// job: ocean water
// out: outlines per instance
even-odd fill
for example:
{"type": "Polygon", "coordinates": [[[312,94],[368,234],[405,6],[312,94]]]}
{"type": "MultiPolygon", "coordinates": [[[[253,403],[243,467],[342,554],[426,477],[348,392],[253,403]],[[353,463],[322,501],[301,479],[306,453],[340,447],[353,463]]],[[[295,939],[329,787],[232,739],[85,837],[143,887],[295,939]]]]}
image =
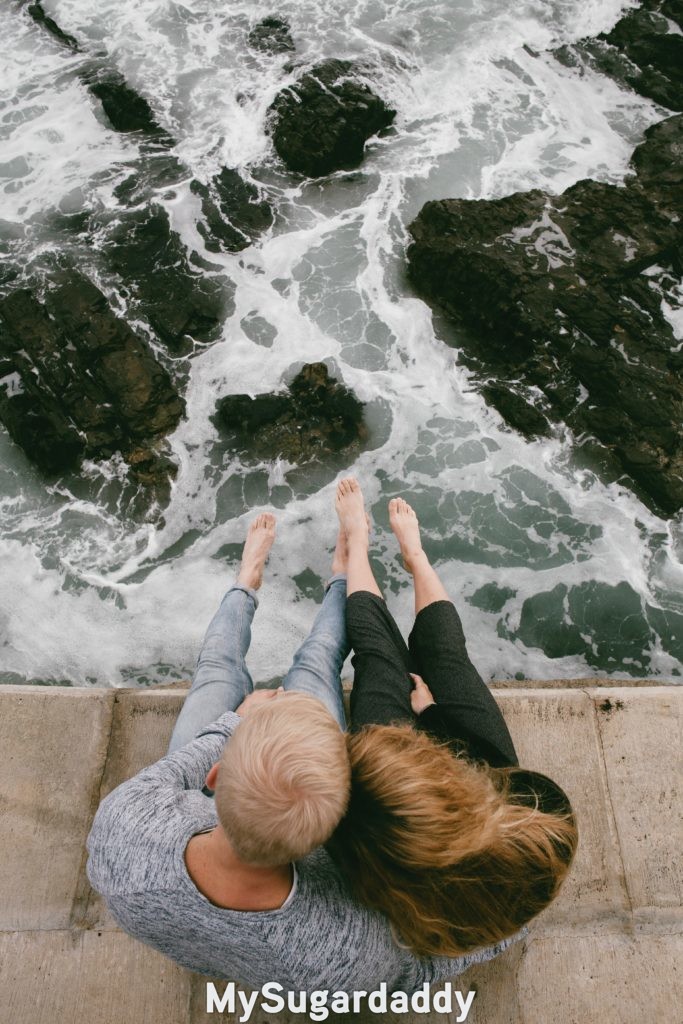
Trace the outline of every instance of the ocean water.
{"type": "MultiPolygon", "coordinates": [[[[196,226],[197,205],[185,183],[157,195],[187,246],[217,263],[235,286],[235,308],[216,343],[171,366],[186,379],[187,416],[169,440],[179,471],[168,506],[142,513],[120,458],[86,464],[82,471],[47,483],[0,429],[0,680],[126,686],[188,677],[205,627],[233,573],[248,520],[259,510],[275,510],[279,534],[267,571],[249,660],[255,678],[267,681],[283,673],[316,612],[334,543],[333,482],[345,471],[360,477],[373,520],[373,558],[390,604],[402,626],[410,625],[411,590],[388,525],[387,500],[398,493],[414,501],[428,548],[461,613],[471,655],[485,678],[549,678],[597,675],[678,678],[683,671],[682,524],[660,519],[619,483],[606,483],[575,459],[571,437],[560,429],[552,439],[527,443],[487,407],[459,358],[457,330],[438,337],[428,308],[412,294],[405,278],[406,226],[428,199],[455,196],[485,199],[536,186],[558,192],[585,176],[618,183],[644,130],[667,113],[597,74],[563,68],[545,50],[610,28],[628,5],[614,0],[449,0],[284,0],[275,6],[252,0],[221,5],[203,0],[46,0],[43,7],[91,53],[102,53],[149,102],[190,174],[205,179],[227,164],[264,187],[276,211],[275,223],[259,242],[238,255],[206,254],[196,226]],[[282,171],[263,128],[267,107],[287,81],[286,58],[254,54],[245,44],[250,25],[273,12],[289,18],[299,59],[309,63],[331,56],[353,59],[397,111],[395,128],[370,143],[360,171],[307,182],[282,171]],[[325,360],[367,405],[371,447],[344,466],[256,464],[228,453],[210,419],[217,399],[228,393],[268,393],[311,360],[325,360]]],[[[55,225],[55,214],[115,208],[114,189],[141,156],[137,141],[113,132],[76,76],[83,57],[68,54],[8,0],[0,8],[0,248],[13,263],[79,251],[55,225]]],[[[108,284],[113,303],[125,314],[125,303],[108,284]]],[[[97,239],[87,257],[96,263],[97,239]]]]}

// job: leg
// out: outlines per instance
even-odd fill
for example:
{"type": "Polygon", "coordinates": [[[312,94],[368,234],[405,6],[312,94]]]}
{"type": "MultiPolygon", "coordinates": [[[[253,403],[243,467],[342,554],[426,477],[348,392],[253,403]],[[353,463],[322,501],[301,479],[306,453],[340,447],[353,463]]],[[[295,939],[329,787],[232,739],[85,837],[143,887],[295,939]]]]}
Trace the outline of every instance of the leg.
{"type": "Polygon", "coordinates": [[[350,641],[354,651],[354,685],[351,697],[352,716],[354,731],[368,724],[383,724],[414,721],[410,700],[411,681],[408,674],[410,658],[405,642],[382,597],[368,559],[368,526],[361,489],[354,478],[346,478],[339,483],[336,499],[337,512],[348,541],[347,623],[350,641]]]}
{"type": "Polygon", "coordinates": [[[322,701],[338,722],[342,730],[346,731],[346,720],[341,679],[341,669],[349,651],[345,621],[347,546],[345,533],[339,529],[332,564],[332,576],[327,585],[323,603],[317,615],[309,635],[296,653],[293,664],[283,681],[282,685],[285,691],[298,691],[307,693],[322,701]]]}
{"type": "Polygon", "coordinates": [[[450,599],[437,574],[430,564],[421,544],[418,519],[413,509],[403,499],[395,498],[389,502],[390,525],[399,542],[405,567],[413,576],[415,596],[415,611],[416,617],[421,610],[436,601],[449,601],[450,599]]]}
{"type": "Polygon", "coordinates": [[[367,724],[415,724],[415,718],[410,701],[412,682],[408,672],[412,670],[410,654],[403,638],[383,599],[364,591],[357,591],[347,599],[347,623],[350,642],[353,648],[354,681],[351,698],[352,731],[357,731],[367,724]]]}
{"type": "Polygon", "coordinates": [[[226,711],[235,709],[253,688],[253,683],[244,661],[251,639],[251,624],[258,602],[255,591],[260,585],[264,565],[275,535],[275,521],[273,515],[265,514],[257,517],[250,526],[244,549],[242,563],[237,582],[225,595],[209,626],[203,642],[192,684],[175,726],[168,750],[172,752],[193,739],[199,730],[214,721],[226,711]]]}
{"type": "Polygon", "coordinates": [[[298,691],[314,696],[324,704],[338,722],[342,730],[346,731],[346,721],[341,680],[341,670],[349,651],[345,619],[346,593],[346,577],[341,573],[332,577],[328,585],[323,602],[309,634],[296,653],[292,665],[281,684],[286,691],[298,691]]]}
{"type": "Polygon", "coordinates": [[[253,683],[244,660],[251,640],[251,624],[257,605],[257,598],[254,591],[237,585],[227,592],[211,622],[204,639],[191,686],[176,723],[169,746],[169,753],[191,741],[202,728],[219,718],[225,711],[234,710],[253,689],[253,683]]]}
{"type": "Polygon", "coordinates": [[[375,579],[368,559],[369,535],[368,519],[365,510],[363,495],[359,485],[355,478],[344,478],[338,485],[335,503],[340,522],[340,527],[345,533],[348,547],[347,566],[347,597],[358,591],[369,592],[381,597],[381,592],[375,579]]]}
{"type": "Polygon", "coordinates": [[[468,656],[464,634],[458,613],[422,548],[417,517],[411,507],[400,498],[390,501],[390,522],[399,542],[406,567],[414,578],[416,619],[409,640],[409,649],[417,671],[424,679],[438,705],[446,705],[457,717],[461,730],[460,736],[483,738],[514,764],[516,758],[512,741],[501,713],[491,693],[468,656]]]}
{"type": "Polygon", "coordinates": [[[422,547],[417,516],[411,506],[400,497],[389,501],[390,524],[399,542],[405,567],[413,575],[416,620],[409,639],[410,651],[418,667],[417,671],[424,679],[438,703],[453,697],[458,680],[473,673],[484,687],[467,655],[464,635],[458,614],[436,572],[431,565],[422,547]]]}

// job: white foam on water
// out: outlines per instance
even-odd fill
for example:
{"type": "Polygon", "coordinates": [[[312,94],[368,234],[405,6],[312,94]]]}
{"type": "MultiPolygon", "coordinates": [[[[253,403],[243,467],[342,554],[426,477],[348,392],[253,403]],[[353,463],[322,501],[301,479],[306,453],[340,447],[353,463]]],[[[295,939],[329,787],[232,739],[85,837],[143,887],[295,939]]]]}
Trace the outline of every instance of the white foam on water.
{"type": "Polygon", "coordinates": [[[50,205],[57,206],[63,198],[77,192],[99,173],[109,171],[112,165],[134,154],[135,148],[99,121],[87,92],[74,75],[83,58],[67,53],[9,5],[4,5],[0,11],[0,36],[2,40],[3,70],[0,86],[0,144],[1,148],[0,217],[5,220],[23,223],[50,205]]]}
{"type": "MultiPolygon", "coordinates": [[[[279,537],[270,559],[249,662],[257,679],[284,673],[318,606],[293,577],[326,578],[335,534],[332,474],[313,466],[300,475],[282,460],[254,465],[227,451],[211,418],[222,395],[276,391],[300,364],[324,358],[368,406],[374,445],[343,468],[361,478],[375,521],[373,538],[391,605],[405,629],[410,625],[411,593],[386,521],[386,500],[395,493],[413,494],[444,579],[459,604],[472,656],[485,677],[522,674],[530,678],[591,675],[595,668],[582,655],[553,658],[508,636],[519,629],[525,599],[558,586],[627,583],[644,602],[674,610],[682,581],[677,527],[650,513],[632,493],[575,467],[565,435],[528,444],[486,406],[454,350],[435,336],[429,308],[413,296],[403,278],[407,225],[425,200],[447,196],[492,197],[535,186],[558,192],[586,175],[619,182],[642,130],[660,116],[655,106],[598,75],[567,70],[542,50],[611,28],[626,4],[569,0],[550,4],[529,0],[513,9],[501,0],[427,4],[425,0],[282,2],[276,12],[290,18],[298,58],[307,65],[330,55],[360,60],[374,86],[397,110],[396,128],[370,144],[361,172],[312,184],[273,174],[273,153],[263,126],[274,95],[295,76],[283,70],[287,57],[268,58],[247,50],[249,25],[274,11],[269,3],[141,0],[44,0],[62,28],[109,56],[178,140],[177,153],[194,176],[207,177],[225,164],[241,168],[271,191],[277,222],[258,244],[238,255],[207,253],[196,227],[197,201],[184,186],[163,201],[181,238],[235,282],[235,307],[219,341],[195,356],[186,392],[187,416],[169,440],[179,469],[162,521],[138,522],[118,507],[125,470],[120,458],[85,466],[82,475],[48,487],[1,433],[3,572],[0,608],[6,639],[1,668],[20,677],[118,685],[130,679],[172,679],[191,670],[204,629],[235,570],[235,552],[255,511],[276,508],[279,537]],[[467,601],[486,583],[510,591],[501,612],[484,612],[467,601]],[[276,332],[270,348],[253,342],[241,324],[253,315],[263,318],[276,332]]],[[[15,143],[30,155],[30,173],[17,180],[7,208],[19,222],[77,188],[108,203],[108,183],[93,178],[135,156],[136,146],[101,125],[67,55],[15,13],[5,19],[18,54],[9,93],[24,93],[40,113],[29,112],[15,143]],[[54,118],[59,139],[42,135],[43,119],[54,118]]],[[[651,674],[681,673],[682,664],[655,639],[649,652],[651,674]]]]}

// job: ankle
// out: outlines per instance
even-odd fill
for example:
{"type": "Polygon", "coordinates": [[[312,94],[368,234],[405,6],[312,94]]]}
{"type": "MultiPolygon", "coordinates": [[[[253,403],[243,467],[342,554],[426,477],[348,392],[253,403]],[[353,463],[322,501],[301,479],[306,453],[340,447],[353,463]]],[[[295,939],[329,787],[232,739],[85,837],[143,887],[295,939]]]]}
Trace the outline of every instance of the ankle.
{"type": "Polygon", "coordinates": [[[352,524],[348,527],[346,532],[347,540],[347,545],[358,544],[367,544],[369,540],[369,527],[365,521],[352,524]]]}
{"type": "Polygon", "coordinates": [[[246,570],[241,570],[237,577],[236,582],[245,587],[252,590],[258,590],[261,584],[261,576],[254,571],[246,570]]]}

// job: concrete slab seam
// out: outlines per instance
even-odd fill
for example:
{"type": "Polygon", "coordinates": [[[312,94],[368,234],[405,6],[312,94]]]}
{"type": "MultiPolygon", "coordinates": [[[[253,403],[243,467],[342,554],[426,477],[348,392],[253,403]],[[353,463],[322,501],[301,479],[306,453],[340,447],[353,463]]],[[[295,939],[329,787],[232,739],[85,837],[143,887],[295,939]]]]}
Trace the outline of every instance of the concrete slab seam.
{"type": "Polygon", "coordinates": [[[588,688],[582,690],[590,701],[599,744],[600,762],[606,792],[609,803],[609,811],[611,816],[617,843],[617,850],[621,867],[621,886],[627,898],[630,918],[630,935],[635,936],[633,900],[629,885],[622,845],[622,841],[614,805],[605,755],[602,731],[595,698],[590,692],[588,688]]]}
{"type": "MultiPolygon", "coordinates": [[[[91,888],[86,873],[86,865],[88,856],[87,849],[84,843],[78,875],[78,880],[74,894],[69,920],[71,929],[87,930],[87,909],[91,888]]],[[[106,748],[101,764],[99,776],[92,786],[91,791],[89,830],[102,797],[102,787],[110,754],[114,729],[116,694],[112,690],[111,698],[108,702],[110,711],[109,726],[106,748]]]]}

